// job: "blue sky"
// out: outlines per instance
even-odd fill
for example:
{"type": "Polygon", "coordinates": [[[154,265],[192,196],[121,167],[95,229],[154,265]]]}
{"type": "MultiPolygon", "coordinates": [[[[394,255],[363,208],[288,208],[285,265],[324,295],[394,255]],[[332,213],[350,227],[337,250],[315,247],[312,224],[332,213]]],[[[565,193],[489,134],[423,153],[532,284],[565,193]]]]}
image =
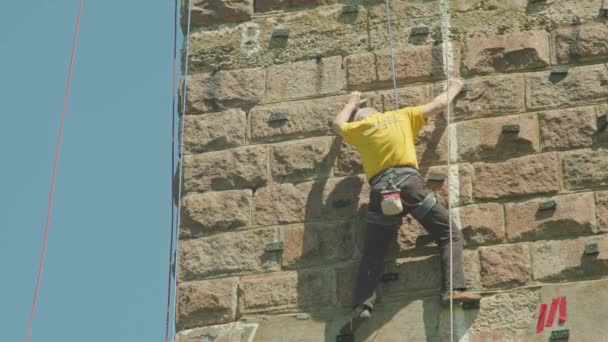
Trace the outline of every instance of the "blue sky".
{"type": "MultiPolygon", "coordinates": [[[[32,341],[58,342],[79,341],[164,341],[164,329],[170,214],[170,184],[171,84],[173,1],[85,1],[57,180],[53,216],[32,341]]],[[[40,255],[54,152],[78,4],[78,0],[6,1],[0,12],[0,44],[2,55],[0,66],[0,147],[3,161],[0,173],[0,312],[0,341],[24,341],[40,255]]]]}

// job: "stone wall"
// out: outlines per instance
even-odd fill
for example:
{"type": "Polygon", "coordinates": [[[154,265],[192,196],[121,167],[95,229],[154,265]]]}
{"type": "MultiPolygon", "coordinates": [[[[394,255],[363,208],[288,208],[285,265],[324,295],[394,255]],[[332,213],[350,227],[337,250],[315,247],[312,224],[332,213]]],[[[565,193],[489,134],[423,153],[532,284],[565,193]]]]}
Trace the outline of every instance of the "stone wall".
{"type": "MultiPolygon", "coordinates": [[[[360,90],[378,110],[394,109],[384,1],[362,0],[354,13],[335,0],[194,0],[188,84],[184,168],[184,189],[178,258],[177,329],[180,342],[301,341],[333,341],[344,314],[349,311],[354,275],[361,252],[368,189],[356,151],[332,134],[330,124],[352,90],[360,90]],[[287,114],[287,120],[269,121],[277,113],[287,114]]],[[[456,100],[451,125],[440,115],[426,126],[416,141],[422,174],[445,174],[446,180],[427,183],[445,201],[451,197],[453,217],[465,235],[465,266],[469,287],[484,294],[480,309],[454,310],[455,340],[470,341],[546,341],[557,324],[538,335],[534,332],[539,305],[563,294],[568,297],[568,322],[572,341],[606,340],[608,315],[599,303],[608,300],[608,224],[608,133],[598,131],[597,120],[608,111],[608,21],[598,15],[602,0],[549,0],[545,1],[457,0],[449,2],[454,73],[466,79],[470,90],[456,100]],[[600,254],[584,255],[585,246],[597,242],[600,254]],[[558,205],[552,210],[539,210],[539,205],[553,199],[558,205]],[[503,125],[519,125],[519,133],[502,133],[503,125]],[[567,73],[551,72],[556,65],[568,67],[567,73]],[[448,143],[452,154],[448,171],[448,143]]],[[[359,330],[360,341],[449,341],[450,313],[438,305],[439,265],[435,248],[425,243],[417,223],[406,218],[386,259],[386,271],[399,273],[399,280],[381,284],[381,300],[372,320],[359,330]]],[[[446,81],[439,0],[390,0],[396,72],[401,106],[422,104],[441,92],[446,81]],[[413,27],[428,26],[428,34],[412,34],[413,27]]]]}

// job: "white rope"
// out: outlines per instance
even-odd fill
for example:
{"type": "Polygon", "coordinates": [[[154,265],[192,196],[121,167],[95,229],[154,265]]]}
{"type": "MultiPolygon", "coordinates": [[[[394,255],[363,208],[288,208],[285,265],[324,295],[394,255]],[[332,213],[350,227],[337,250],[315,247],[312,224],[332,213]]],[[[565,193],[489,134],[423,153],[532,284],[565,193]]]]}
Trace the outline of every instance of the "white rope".
{"type": "Polygon", "coordinates": [[[175,268],[173,299],[173,330],[171,336],[171,341],[173,341],[175,336],[175,324],[177,292],[177,259],[178,255],[180,220],[181,222],[181,202],[183,183],[183,177],[184,169],[183,164],[184,139],[185,133],[186,111],[188,80],[189,52],[190,46],[190,38],[191,16],[192,0],[188,0],[188,10],[186,36],[186,47],[184,63],[184,76],[183,80],[184,84],[182,99],[180,138],[178,154],[179,158],[178,188],[176,221],[177,221],[174,237],[176,241],[174,255],[175,268]]]}
{"type": "Polygon", "coordinates": [[[392,35],[391,22],[390,13],[389,0],[384,1],[386,5],[387,25],[388,37],[390,57],[393,86],[395,102],[395,110],[399,110],[399,103],[397,85],[396,79],[394,59],[394,55],[392,43],[392,35]]]}

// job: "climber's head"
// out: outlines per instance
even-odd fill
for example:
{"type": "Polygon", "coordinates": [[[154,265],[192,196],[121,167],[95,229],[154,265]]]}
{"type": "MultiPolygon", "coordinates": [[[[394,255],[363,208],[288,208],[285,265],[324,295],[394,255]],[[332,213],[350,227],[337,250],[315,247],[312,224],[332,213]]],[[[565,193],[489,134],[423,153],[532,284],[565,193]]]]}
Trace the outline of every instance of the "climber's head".
{"type": "Polygon", "coordinates": [[[371,114],[380,112],[374,108],[370,107],[363,107],[365,108],[358,109],[355,114],[354,119],[354,121],[359,121],[364,119],[371,114]]]}

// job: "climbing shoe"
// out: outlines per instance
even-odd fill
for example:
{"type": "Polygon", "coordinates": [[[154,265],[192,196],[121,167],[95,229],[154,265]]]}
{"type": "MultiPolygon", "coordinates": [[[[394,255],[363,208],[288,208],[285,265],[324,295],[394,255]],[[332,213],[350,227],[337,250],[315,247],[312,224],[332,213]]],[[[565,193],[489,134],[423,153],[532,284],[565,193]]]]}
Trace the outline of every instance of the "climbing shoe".
{"type": "Polygon", "coordinates": [[[441,301],[442,305],[449,305],[451,298],[454,303],[468,304],[479,303],[481,296],[478,294],[465,291],[455,290],[451,292],[447,291],[441,294],[441,301]]]}

